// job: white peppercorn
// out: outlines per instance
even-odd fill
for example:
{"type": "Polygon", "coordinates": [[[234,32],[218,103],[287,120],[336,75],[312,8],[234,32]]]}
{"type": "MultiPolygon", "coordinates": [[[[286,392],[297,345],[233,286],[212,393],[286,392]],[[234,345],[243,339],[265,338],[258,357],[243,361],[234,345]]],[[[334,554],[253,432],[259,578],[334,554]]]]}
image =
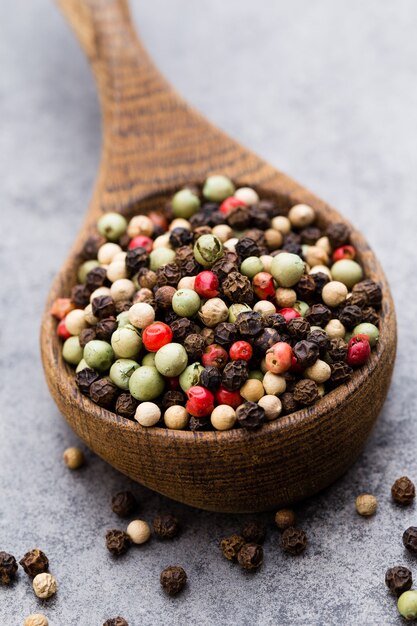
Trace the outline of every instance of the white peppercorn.
{"type": "Polygon", "coordinates": [[[310,379],[319,384],[326,382],[330,378],[331,374],[331,369],[329,365],[323,360],[317,359],[315,363],[309,367],[305,369],[304,373],[305,377],[310,379]]]}
{"type": "Polygon", "coordinates": [[[309,269],[308,273],[311,274],[318,273],[322,273],[326,275],[331,281],[332,279],[332,275],[329,268],[325,265],[315,265],[315,266],[310,269],[309,269]]]}
{"type": "Polygon", "coordinates": [[[248,379],[240,389],[240,394],[245,400],[253,402],[258,402],[262,397],[265,393],[263,385],[261,381],[257,379],[248,379]]]}
{"type": "Polygon", "coordinates": [[[116,254],[117,254],[123,250],[119,245],[115,243],[107,242],[100,247],[98,251],[97,256],[98,260],[101,265],[109,265],[112,261],[116,254]]]}
{"type": "Polygon", "coordinates": [[[128,312],[129,316],[129,320],[132,325],[140,329],[144,329],[155,321],[155,311],[153,307],[149,304],[144,302],[138,302],[131,307],[128,312]]]}
{"type": "Polygon", "coordinates": [[[192,229],[191,225],[189,221],[183,218],[177,217],[179,218],[175,218],[170,224],[169,227],[169,231],[171,231],[175,229],[176,228],[184,228],[188,230],[192,229]]]}
{"type": "Polygon", "coordinates": [[[291,208],[289,212],[288,217],[292,225],[296,228],[303,228],[310,225],[315,219],[315,212],[313,208],[308,205],[304,204],[297,204],[291,208]]]}
{"type": "Polygon", "coordinates": [[[133,543],[137,545],[140,545],[147,542],[151,536],[151,531],[150,527],[146,521],[140,520],[133,520],[128,526],[126,531],[130,538],[133,543]]]}
{"type": "Polygon", "coordinates": [[[195,290],[195,276],[184,276],[186,277],[181,278],[179,282],[178,281],[177,289],[179,290],[186,289],[195,290]]]}
{"type": "Polygon", "coordinates": [[[229,251],[234,252],[236,251],[236,244],[238,243],[239,239],[235,237],[233,237],[224,242],[223,245],[224,248],[229,251]]]}
{"type": "Polygon", "coordinates": [[[69,447],[64,451],[63,458],[65,464],[70,470],[74,470],[78,469],[83,465],[85,460],[83,451],[77,447],[69,447]]]}
{"type": "Polygon", "coordinates": [[[102,296],[110,296],[110,288],[103,286],[102,286],[93,291],[90,296],[90,303],[92,303],[95,298],[102,296]]]}
{"type": "Polygon", "coordinates": [[[38,613],[36,614],[32,614],[30,615],[25,619],[24,626],[49,626],[49,622],[46,616],[38,613]]]}
{"type": "Polygon", "coordinates": [[[47,599],[56,593],[57,589],[57,583],[55,577],[45,571],[44,573],[37,574],[33,580],[33,588],[36,596],[42,599],[47,599]]]}
{"type": "Polygon", "coordinates": [[[337,319],[331,319],[325,327],[324,329],[328,335],[330,339],[339,337],[343,338],[345,336],[346,330],[343,324],[337,319]]]}
{"type": "Polygon", "coordinates": [[[189,420],[189,415],[185,408],[181,406],[177,405],[173,405],[166,410],[164,414],[164,422],[167,428],[177,430],[182,430],[186,428],[188,424],[189,420]]]}
{"type": "Polygon", "coordinates": [[[265,372],[262,383],[265,390],[266,394],[271,395],[275,395],[277,396],[285,392],[286,388],[286,380],[284,377],[269,371],[265,372]]]}
{"type": "Polygon", "coordinates": [[[226,304],[223,299],[217,298],[211,298],[202,306],[199,312],[199,316],[203,323],[207,326],[211,328],[222,322],[227,320],[229,316],[229,310],[226,304]]]}
{"type": "Polygon", "coordinates": [[[261,255],[259,258],[263,265],[264,271],[270,273],[273,257],[270,255],[261,255]]]}
{"type": "Polygon", "coordinates": [[[368,494],[360,494],[356,499],[355,503],[356,509],[359,514],[363,516],[371,516],[375,514],[377,509],[377,500],[375,496],[368,494]]]}
{"type": "Polygon", "coordinates": [[[297,299],[297,294],[293,289],[289,288],[279,287],[276,291],[276,299],[277,305],[281,308],[293,307],[297,299]]]}
{"type": "Polygon", "coordinates": [[[266,419],[270,421],[278,418],[281,413],[282,409],[282,404],[280,399],[275,395],[265,395],[258,400],[258,405],[264,409],[266,419]]]}
{"type": "Polygon", "coordinates": [[[155,425],[159,420],[161,416],[161,410],[155,403],[151,402],[141,402],[138,406],[135,413],[135,420],[141,425],[145,427],[150,427],[155,425]]]}
{"type": "Polygon", "coordinates": [[[284,235],[288,234],[291,230],[291,223],[290,221],[287,217],[283,216],[277,216],[272,219],[272,227],[280,232],[284,235]]]}
{"type": "Polygon", "coordinates": [[[259,200],[259,196],[255,190],[249,187],[241,187],[235,191],[234,196],[248,206],[252,206],[258,204],[259,200]]]}
{"type": "Polygon", "coordinates": [[[130,300],[133,296],[135,292],[135,287],[132,281],[126,278],[122,278],[115,281],[110,288],[110,294],[114,302],[126,300],[130,300]]]}
{"type": "Polygon", "coordinates": [[[236,415],[235,411],[231,406],[227,405],[219,405],[212,411],[210,419],[212,426],[217,430],[223,431],[232,429],[236,422],[236,415]]]}
{"type": "Polygon", "coordinates": [[[212,230],[212,234],[218,238],[222,243],[224,243],[229,239],[232,237],[233,231],[231,227],[226,224],[221,224],[214,226],[212,230]]]}
{"type": "Polygon", "coordinates": [[[98,318],[92,314],[92,305],[90,302],[84,309],[84,315],[86,323],[90,325],[94,325],[98,322],[98,318]]]}
{"type": "Polygon", "coordinates": [[[327,236],[322,236],[316,241],[315,245],[322,248],[324,250],[325,250],[328,255],[330,255],[332,250],[329,239],[327,236]]]}
{"type": "Polygon", "coordinates": [[[169,242],[170,238],[170,237],[169,233],[164,233],[164,234],[157,237],[154,241],[153,246],[153,250],[155,250],[161,248],[166,248],[171,249],[171,246],[169,242]]]}
{"type": "Polygon", "coordinates": [[[331,281],[324,286],[322,292],[322,299],[325,304],[330,307],[336,307],[345,302],[346,298],[348,294],[348,290],[346,286],[342,283],[338,281],[331,281]]]}
{"type": "Polygon", "coordinates": [[[316,246],[308,246],[306,251],[304,257],[306,261],[310,267],[325,265],[328,263],[329,258],[327,252],[323,248],[316,246]]]}
{"type": "Polygon", "coordinates": [[[87,323],[85,317],[85,313],[83,309],[74,309],[68,313],[65,318],[65,325],[68,331],[71,335],[78,336],[81,332],[81,331],[87,327],[87,323]]]}
{"type": "Polygon", "coordinates": [[[140,235],[151,236],[154,228],[152,220],[148,216],[144,215],[137,215],[132,218],[129,223],[127,229],[127,233],[130,238],[133,238],[140,235]]]}
{"type": "Polygon", "coordinates": [[[260,300],[254,305],[253,309],[254,311],[259,313],[263,316],[265,317],[269,315],[273,314],[277,311],[273,303],[269,301],[265,300],[260,300]]]}
{"type": "Polygon", "coordinates": [[[127,278],[127,270],[126,266],[125,261],[119,261],[113,260],[110,264],[107,269],[107,277],[113,284],[116,280],[127,278]]]}

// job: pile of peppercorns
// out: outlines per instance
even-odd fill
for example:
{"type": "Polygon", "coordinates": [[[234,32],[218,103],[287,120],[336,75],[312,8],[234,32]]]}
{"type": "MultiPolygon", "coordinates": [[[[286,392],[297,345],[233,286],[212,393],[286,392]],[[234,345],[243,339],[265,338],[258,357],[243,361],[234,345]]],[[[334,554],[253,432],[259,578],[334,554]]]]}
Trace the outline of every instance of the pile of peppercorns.
{"type": "Polygon", "coordinates": [[[210,176],[201,189],[190,187],[178,191],[167,206],[146,215],[135,215],[129,222],[119,213],[106,213],[97,222],[97,234],[87,239],[81,253],[78,280],[69,297],[55,300],[51,313],[60,320],[56,331],[63,340],[63,360],[76,367],[76,385],[94,402],[146,427],[158,425],[172,429],[227,430],[239,425],[249,430],[314,403],[326,393],[349,380],[354,369],[364,365],[377,341],[382,294],[380,286],[364,276],[347,225],[335,222],[324,228],[318,226],[314,208],[301,203],[287,210],[272,200],[261,200],[254,188],[236,188],[226,176],[210,176]]]}

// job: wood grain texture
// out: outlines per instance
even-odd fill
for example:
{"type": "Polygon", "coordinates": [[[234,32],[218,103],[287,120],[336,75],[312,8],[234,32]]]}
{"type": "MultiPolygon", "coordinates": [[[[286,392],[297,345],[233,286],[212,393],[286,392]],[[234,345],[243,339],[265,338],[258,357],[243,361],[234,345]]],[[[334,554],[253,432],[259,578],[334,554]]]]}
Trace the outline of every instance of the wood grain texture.
{"type": "Polygon", "coordinates": [[[384,297],[379,343],[366,366],[355,373],[349,383],[334,390],[313,406],[269,423],[253,433],[238,429],[227,432],[191,432],[154,428],[146,429],[97,406],[79,393],[74,381],[74,372],[61,359],[61,344],[56,335],[56,323],[48,313],[54,298],[68,295],[74,283],[82,244],[102,211],[115,210],[129,215],[162,206],[173,190],[188,182],[202,183],[209,173],[225,173],[239,185],[256,186],[263,196],[273,198],[285,208],[302,201],[316,208],[321,225],[345,219],[319,198],[214,127],[187,105],[156,70],[134,33],[125,0],[60,0],[59,4],[75,31],[91,63],[99,91],[103,124],[102,160],[94,192],[84,225],[64,265],[52,285],[46,305],[41,332],[42,355],[48,386],[59,408],[71,426],[90,448],[120,471],[148,487],[174,499],[209,510],[236,512],[259,511],[290,504],[318,492],[342,475],[359,455],[384,402],[389,387],[396,351],[396,327],[394,306],[387,282],[380,265],[361,234],[352,227],[352,239],[367,276],[381,283],[384,297]]]}

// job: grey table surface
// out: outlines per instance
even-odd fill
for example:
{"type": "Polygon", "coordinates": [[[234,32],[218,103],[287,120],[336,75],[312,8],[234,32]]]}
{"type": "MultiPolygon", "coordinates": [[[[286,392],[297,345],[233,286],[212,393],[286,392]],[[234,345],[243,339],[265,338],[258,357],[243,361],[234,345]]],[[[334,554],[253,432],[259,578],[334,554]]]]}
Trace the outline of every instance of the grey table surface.
{"type": "Polygon", "coordinates": [[[88,65],[57,9],[47,0],[4,0],[0,5],[0,58],[1,320],[0,381],[2,402],[0,422],[0,548],[20,556],[37,545],[47,551],[60,592],[50,602],[38,602],[22,569],[14,586],[0,589],[0,624],[18,626],[30,612],[45,612],[52,626],[94,626],[119,613],[133,626],[194,624],[203,625],[381,625],[402,623],[383,584],[386,567],[401,563],[411,566],[417,578],[417,562],[402,549],[401,532],[417,520],[415,508],[400,510],[391,504],[389,493],[393,480],[405,473],[417,480],[416,341],[417,107],[417,7],[414,0],[336,3],[331,0],[255,3],[248,0],[157,0],[134,3],[134,14],[144,41],[164,73],[189,100],[217,124],[336,206],[364,232],[381,260],[391,282],[398,313],[399,347],[395,374],[387,402],[362,457],[341,481],[298,508],[300,524],[309,535],[309,549],[300,559],[282,556],[270,513],[259,516],[269,527],[264,567],[253,577],[222,559],[217,548],[219,538],[241,527],[241,517],[201,512],[173,503],[132,483],[87,451],[88,466],[71,474],[60,461],[64,447],[79,443],[59,414],[46,389],[38,349],[39,323],[49,283],[66,255],[87,207],[99,158],[100,125],[97,101],[88,65]],[[131,487],[141,501],[141,516],[149,521],[159,511],[175,511],[183,521],[182,538],[165,544],[154,541],[115,562],[104,549],[105,529],[122,526],[108,506],[112,493],[131,487]],[[159,570],[172,563],[184,564],[190,578],[183,596],[169,600],[159,588],[159,570]],[[364,520],[354,513],[355,496],[364,491],[378,495],[380,508],[374,519],[364,520]]]}

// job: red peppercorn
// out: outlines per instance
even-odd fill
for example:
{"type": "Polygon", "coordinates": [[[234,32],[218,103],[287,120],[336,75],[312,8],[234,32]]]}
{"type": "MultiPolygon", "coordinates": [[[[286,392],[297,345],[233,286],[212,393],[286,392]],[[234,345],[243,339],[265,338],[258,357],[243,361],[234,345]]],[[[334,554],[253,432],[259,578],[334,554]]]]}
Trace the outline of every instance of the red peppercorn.
{"type": "Polygon", "coordinates": [[[219,208],[220,212],[226,215],[233,209],[238,207],[242,207],[246,206],[244,202],[235,197],[231,196],[231,197],[225,199],[221,204],[219,208]]]}
{"type": "Polygon", "coordinates": [[[139,235],[133,238],[132,238],[128,246],[128,250],[134,249],[138,247],[142,247],[143,248],[149,253],[152,251],[153,247],[153,240],[149,237],[143,235],[139,235]]]}
{"type": "Polygon", "coordinates": [[[272,275],[267,272],[260,272],[254,276],[252,283],[253,289],[257,295],[260,299],[265,300],[268,298],[272,298],[275,296],[275,292],[274,283],[272,275]]]}
{"type": "Polygon", "coordinates": [[[162,347],[172,341],[173,333],[170,327],[166,324],[162,322],[154,322],[144,329],[142,336],[143,342],[146,349],[151,352],[157,352],[162,347]]]}
{"type": "Polygon", "coordinates": [[[214,396],[210,391],[201,386],[192,386],[187,392],[188,400],[186,404],[186,409],[193,417],[203,417],[211,414],[214,408],[214,396]]]}
{"type": "Polygon", "coordinates": [[[75,308],[75,304],[71,300],[70,298],[57,298],[53,303],[51,309],[51,315],[55,317],[60,320],[66,317],[69,312],[75,308]]]}
{"type": "Polygon", "coordinates": [[[356,255],[356,251],[355,248],[351,245],[344,245],[335,249],[333,253],[333,261],[335,262],[341,260],[347,259],[351,260],[355,259],[356,255]]]}
{"type": "Polygon", "coordinates": [[[245,401],[240,394],[239,390],[233,391],[226,390],[224,387],[220,386],[215,393],[215,399],[217,404],[223,404],[228,405],[235,409],[241,404],[245,401]]]}
{"type": "Polygon", "coordinates": [[[367,335],[362,334],[358,334],[351,338],[348,345],[347,364],[352,367],[358,367],[364,364],[368,359],[370,355],[371,351],[369,340],[367,335]]]}
{"type": "Polygon", "coordinates": [[[195,278],[194,288],[197,293],[200,297],[207,298],[211,298],[216,297],[219,293],[219,281],[216,275],[212,271],[206,270],[199,273],[195,278]]]}
{"type": "Polygon", "coordinates": [[[226,350],[221,346],[217,344],[210,344],[205,350],[202,356],[202,364],[206,367],[210,366],[214,366],[220,369],[224,367],[228,360],[228,354],[226,350]]]}
{"type": "Polygon", "coordinates": [[[287,371],[292,365],[293,352],[291,346],[285,342],[278,342],[267,350],[265,360],[267,370],[277,374],[281,374],[287,371]]]}
{"type": "Polygon", "coordinates": [[[65,321],[63,318],[59,323],[57,327],[57,335],[64,340],[68,339],[71,335],[66,326],[65,321]]]}
{"type": "Polygon", "coordinates": [[[278,313],[282,315],[287,323],[291,320],[296,318],[301,317],[301,315],[296,309],[288,307],[289,308],[285,308],[278,310],[278,313]]]}
{"type": "Polygon", "coordinates": [[[165,232],[168,228],[168,222],[166,218],[163,214],[158,212],[153,211],[148,214],[148,216],[154,225],[164,230],[165,232]]]}
{"type": "Polygon", "coordinates": [[[248,361],[252,358],[253,350],[251,346],[248,342],[241,340],[241,341],[234,342],[230,348],[229,353],[230,358],[234,361],[237,360],[241,360],[248,361]]]}

